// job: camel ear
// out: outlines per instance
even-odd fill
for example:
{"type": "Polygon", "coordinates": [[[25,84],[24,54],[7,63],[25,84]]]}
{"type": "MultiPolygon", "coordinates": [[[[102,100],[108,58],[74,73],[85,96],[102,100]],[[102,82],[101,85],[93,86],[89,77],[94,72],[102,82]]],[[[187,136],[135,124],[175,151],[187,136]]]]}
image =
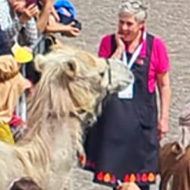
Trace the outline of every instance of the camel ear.
{"type": "Polygon", "coordinates": [[[42,55],[40,54],[36,56],[34,60],[35,66],[35,68],[38,72],[42,73],[44,69],[45,65],[45,57],[42,55]]]}
{"type": "Polygon", "coordinates": [[[65,73],[68,77],[73,78],[75,78],[77,76],[77,72],[78,68],[77,70],[77,64],[76,60],[68,60],[65,64],[64,62],[65,66],[65,73]]]}

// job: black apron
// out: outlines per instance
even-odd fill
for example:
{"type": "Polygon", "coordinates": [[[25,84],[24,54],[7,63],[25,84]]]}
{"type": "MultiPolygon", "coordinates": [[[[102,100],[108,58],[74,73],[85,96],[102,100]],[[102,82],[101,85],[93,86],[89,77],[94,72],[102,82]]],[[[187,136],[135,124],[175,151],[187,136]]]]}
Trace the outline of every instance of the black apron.
{"type": "MultiPolygon", "coordinates": [[[[148,76],[153,40],[153,36],[147,33],[147,42],[146,57],[144,58],[139,56],[131,69],[135,77],[134,91],[134,95],[133,99],[119,99],[117,94],[109,95],[104,102],[103,113],[98,119],[98,121],[90,131],[85,142],[85,146],[87,157],[87,161],[86,168],[94,172],[95,176],[94,181],[108,185],[115,186],[118,179],[122,181],[130,182],[134,182],[140,185],[148,185],[155,182],[156,174],[158,170],[157,166],[159,145],[157,127],[158,124],[157,119],[157,115],[156,94],[148,92],[148,76]],[[144,63],[142,64],[137,64],[137,60],[143,59],[144,63]]],[[[115,43],[111,45],[115,48],[115,43]]]]}

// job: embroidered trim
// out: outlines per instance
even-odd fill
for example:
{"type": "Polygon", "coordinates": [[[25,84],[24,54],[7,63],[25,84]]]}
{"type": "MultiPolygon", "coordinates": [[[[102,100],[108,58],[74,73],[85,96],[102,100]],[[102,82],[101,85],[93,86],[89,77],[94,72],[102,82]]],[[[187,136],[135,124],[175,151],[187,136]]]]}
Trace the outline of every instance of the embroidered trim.
{"type": "MultiPolygon", "coordinates": [[[[145,183],[154,183],[156,180],[156,173],[151,171],[149,172],[137,173],[133,173],[125,174],[124,178],[123,179],[117,178],[117,176],[109,172],[101,171],[100,171],[95,174],[95,178],[99,181],[105,183],[109,183],[114,184],[118,181],[116,180],[120,180],[124,182],[128,182],[145,183]]],[[[96,163],[94,161],[88,160],[87,159],[86,167],[94,170],[96,167],[96,163]]]]}
{"type": "MultiPolygon", "coordinates": [[[[129,182],[144,183],[154,183],[156,180],[156,174],[153,172],[148,172],[146,173],[141,173],[137,174],[133,173],[127,174],[125,175],[124,179],[118,179],[121,180],[125,182],[129,182]]],[[[118,180],[116,176],[115,175],[108,172],[103,172],[101,171],[97,173],[96,174],[95,176],[98,181],[108,183],[115,184],[117,180],[118,180]]]]}

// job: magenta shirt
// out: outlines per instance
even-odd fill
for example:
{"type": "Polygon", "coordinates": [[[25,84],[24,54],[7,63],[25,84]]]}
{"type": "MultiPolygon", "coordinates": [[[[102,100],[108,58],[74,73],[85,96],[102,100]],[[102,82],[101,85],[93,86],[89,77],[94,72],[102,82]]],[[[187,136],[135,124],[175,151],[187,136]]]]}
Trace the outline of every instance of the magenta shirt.
{"type": "MultiPolygon", "coordinates": [[[[164,43],[160,38],[156,37],[154,37],[152,53],[151,57],[149,73],[148,80],[148,88],[150,93],[154,92],[155,90],[156,83],[157,79],[157,74],[165,73],[169,71],[170,67],[170,63],[167,51],[167,49],[164,43]]],[[[103,37],[99,49],[99,53],[98,53],[100,57],[108,58],[111,57],[111,35],[106,35],[108,36],[103,37]]],[[[140,56],[145,57],[146,55],[146,48],[147,42],[145,39],[143,42],[142,50],[141,48],[140,56]]]]}

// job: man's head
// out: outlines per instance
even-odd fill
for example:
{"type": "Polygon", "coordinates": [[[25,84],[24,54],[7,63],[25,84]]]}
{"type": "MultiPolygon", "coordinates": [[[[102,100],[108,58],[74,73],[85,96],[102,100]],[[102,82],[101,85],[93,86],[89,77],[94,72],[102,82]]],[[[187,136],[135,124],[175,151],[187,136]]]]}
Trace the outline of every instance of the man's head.
{"type": "Polygon", "coordinates": [[[119,20],[118,27],[119,33],[123,35],[123,40],[127,42],[132,41],[136,38],[135,37],[139,34],[139,31],[142,31],[144,27],[147,16],[146,8],[143,4],[141,0],[124,0],[119,7],[119,12],[118,17],[119,15],[119,20]]]}

